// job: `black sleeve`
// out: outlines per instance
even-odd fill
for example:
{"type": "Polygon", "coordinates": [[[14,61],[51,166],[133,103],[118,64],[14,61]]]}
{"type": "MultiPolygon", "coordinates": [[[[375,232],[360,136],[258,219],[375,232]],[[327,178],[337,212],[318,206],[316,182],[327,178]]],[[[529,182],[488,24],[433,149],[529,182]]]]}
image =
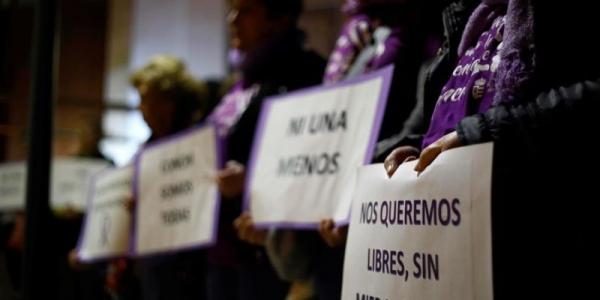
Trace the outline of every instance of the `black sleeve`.
{"type": "Polygon", "coordinates": [[[388,155],[396,148],[402,146],[412,146],[419,149],[422,141],[422,137],[427,125],[425,119],[423,109],[423,101],[418,101],[410,116],[405,122],[402,131],[385,139],[377,142],[373,158],[373,162],[383,162],[388,155]]]}
{"type": "Polygon", "coordinates": [[[570,145],[575,145],[588,139],[593,127],[592,123],[595,119],[594,114],[598,112],[598,105],[600,101],[600,80],[594,81],[584,81],[565,87],[560,87],[538,95],[535,101],[529,103],[513,104],[505,104],[494,107],[484,113],[464,118],[457,126],[457,134],[462,143],[466,145],[492,141],[501,146],[517,146],[524,150],[540,151],[558,141],[570,145]]]}

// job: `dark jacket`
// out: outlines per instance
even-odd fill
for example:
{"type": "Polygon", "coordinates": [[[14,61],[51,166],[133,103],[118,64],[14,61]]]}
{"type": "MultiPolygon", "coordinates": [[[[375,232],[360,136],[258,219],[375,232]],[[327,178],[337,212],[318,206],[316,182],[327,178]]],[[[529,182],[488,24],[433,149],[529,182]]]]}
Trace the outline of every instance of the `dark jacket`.
{"type": "Polygon", "coordinates": [[[248,160],[256,126],[263,100],[267,97],[319,84],[321,83],[325,67],[325,60],[314,52],[305,50],[297,39],[301,39],[295,34],[290,32],[289,36],[284,37],[280,45],[274,46],[275,49],[268,51],[271,55],[264,58],[256,58],[261,61],[246,68],[243,72],[244,87],[259,85],[259,90],[250,102],[246,110],[231,130],[227,138],[227,158],[246,164],[248,160]]]}
{"type": "Polygon", "coordinates": [[[465,26],[471,13],[480,1],[474,0],[460,0],[451,2],[443,11],[444,42],[436,57],[423,66],[418,82],[417,93],[417,102],[415,107],[408,118],[404,123],[399,132],[377,143],[374,155],[374,162],[382,162],[389,153],[398,146],[410,145],[420,149],[422,138],[428,128],[429,122],[438,97],[444,85],[450,77],[452,71],[458,61],[457,52],[458,46],[465,26]]]}
{"type": "MultiPolygon", "coordinates": [[[[242,67],[242,88],[258,88],[248,106],[234,125],[230,129],[224,141],[224,161],[234,160],[247,166],[262,105],[267,97],[311,86],[321,84],[326,62],[314,52],[305,50],[302,45],[303,37],[299,31],[289,31],[255,53],[249,55],[242,67]]],[[[239,240],[232,224],[241,213],[242,196],[231,199],[221,199],[217,244],[208,250],[209,261],[212,265],[234,271],[238,277],[230,280],[226,285],[211,288],[218,289],[227,289],[229,294],[238,295],[240,299],[282,299],[288,291],[288,284],[278,279],[268,260],[263,247],[255,247],[239,240]]]]}
{"type": "MultiPolygon", "coordinates": [[[[600,46],[589,41],[599,34],[600,21],[591,1],[577,0],[568,2],[531,0],[535,8],[534,21],[535,54],[536,60],[535,79],[532,83],[535,97],[526,97],[510,103],[502,103],[484,113],[463,119],[456,128],[460,141],[466,145],[491,141],[495,142],[492,190],[492,227],[494,299],[528,298],[532,299],[553,298],[584,299],[594,294],[592,276],[584,275],[597,270],[597,243],[592,242],[597,233],[592,222],[597,217],[589,202],[597,198],[593,175],[586,175],[598,165],[598,155],[589,142],[596,135],[593,124],[600,100],[600,46]]],[[[416,122],[409,123],[405,128],[427,126],[435,100],[426,96],[420,100],[421,109],[414,112],[416,122]]],[[[417,130],[406,130],[378,151],[381,160],[395,147],[409,144],[418,147],[420,142],[410,138],[417,130]]],[[[425,86],[434,86],[424,89],[436,97],[441,86],[429,75],[425,86]]],[[[443,63],[445,55],[450,55],[452,47],[435,61],[433,70],[450,71],[443,63]]],[[[448,27],[448,11],[446,9],[444,26],[448,27]]]]}
{"type": "MultiPolygon", "coordinates": [[[[225,161],[234,160],[247,165],[262,104],[267,97],[311,86],[320,84],[322,79],[326,61],[314,52],[305,50],[297,33],[292,32],[285,36],[268,50],[253,58],[253,63],[242,68],[244,87],[258,86],[258,91],[252,98],[248,106],[237,122],[230,130],[225,142],[227,146],[227,152],[225,156],[225,161]]],[[[219,245],[223,243],[231,244],[226,248],[233,250],[246,249],[233,253],[234,264],[244,261],[250,261],[254,259],[254,254],[246,248],[246,244],[239,241],[232,226],[233,220],[241,214],[241,197],[234,199],[224,199],[221,204],[221,215],[219,221],[219,242],[215,252],[219,252],[219,245]]]]}
{"type": "Polygon", "coordinates": [[[485,113],[465,118],[457,125],[457,134],[464,145],[491,141],[495,143],[492,200],[492,223],[494,282],[494,299],[510,299],[517,295],[521,298],[548,298],[583,299],[595,294],[596,276],[583,275],[598,269],[595,219],[597,215],[590,201],[596,200],[597,183],[593,171],[600,161],[591,141],[597,134],[594,123],[600,105],[600,46],[588,41],[599,34],[600,20],[590,1],[577,0],[569,1],[533,1],[536,6],[535,21],[535,37],[537,62],[536,87],[539,92],[537,97],[495,107],[485,113]]]}

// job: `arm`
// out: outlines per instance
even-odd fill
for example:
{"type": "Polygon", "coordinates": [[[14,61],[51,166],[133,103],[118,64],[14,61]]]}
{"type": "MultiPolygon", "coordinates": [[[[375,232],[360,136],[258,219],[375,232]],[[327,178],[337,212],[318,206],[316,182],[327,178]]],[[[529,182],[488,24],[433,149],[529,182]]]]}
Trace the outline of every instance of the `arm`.
{"type": "Polygon", "coordinates": [[[565,87],[560,87],[541,94],[533,102],[516,104],[504,104],[492,108],[485,113],[472,116],[463,119],[456,128],[460,142],[465,145],[493,141],[500,147],[507,145],[521,145],[523,149],[536,152],[556,141],[554,137],[558,136],[563,139],[572,138],[574,134],[583,134],[591,130],[591,120],[595,119],[600,101],[600,80],[594,81],[584,81],[565,87]]]}

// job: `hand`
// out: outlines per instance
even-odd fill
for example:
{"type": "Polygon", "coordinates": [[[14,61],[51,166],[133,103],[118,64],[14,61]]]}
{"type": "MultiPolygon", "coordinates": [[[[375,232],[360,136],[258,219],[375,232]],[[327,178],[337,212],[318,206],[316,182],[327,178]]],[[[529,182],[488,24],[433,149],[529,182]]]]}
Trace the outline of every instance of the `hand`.
{"type": "Polygon", "coordinates": [[[257,229],[254,225],[252,218],[248,212],[243,212],[234,222],[234,226],[237,231],[239,239],[254,245],[260,246],[264,246],[265,244],[267,234],[267,230],[261,229],[257,229]]]}
{"type": "Polygon", "coordinates": [[[337,247],[342,245],[345,243],[347,236],[348,226],[335,227],[335,225],[332,219],[325,219],[320,222],[318,231],[322,238],[329,247],[337,247]]]}
{"type": "Polygon", "coordinates": [[[7,242],[7,248],[14,250],[21,251],[24,249],[25,237],[25,226],[26,218],[24,214],[18,214],[15,219],[14,225],[7,242]]]}
{"type": "Polygon", "coordinates": [[[417,148],[410,146],[402,146],[393,150],[386,158],[384,162],[384,166],[389,177],[393,177],[392,176],[397,169],[402,163],[414,160],[418,158],[419,152],[417,148]]]}
{"type": "Polygon", "coordinates": [[[136,199],[135,199],[132,194],[128,195],[123,203],[123,204],[125,208],[129,213],[133,214],[136,206],[136,199]]]}
{"type": "Polygon", "coordinates": [[[441,152],[454,148],[462,146],[461,142],[458,138],[456,131],[454,131],[444,136],[433,143],[423,150],[419,159],[419,160],[415,166],[414,170],[418,172],[419,174],[424,171],[426,167],[430,165],[437,157],[441,152]]]}
{"type": "Polygon", "coordinates": [[[232,198],[238,196],[242,194],[244,188],[245,172],[245,166],[235,161],[230,161],[226,163],[225,168],[221,170],[217,173],[216,180],[220,191],[223,196],[227,198],[232,198]]]}
{"type": "Polygon", "coordinates": [[[57,216],[62,219],[69,220],[77,220],[82,218],[83,214],[75,209],[72,205],[68,205],[67,206],[57,212],[57,216]]]}
{"type": "Polygon", "coordinates": [[[68,265],[74,270],[80,271],[83,270],[87,269],[89,266],[82,262],[78,257],[76,249],[73,249],[69,251],[67,259],[68,261],[68,265]]]}

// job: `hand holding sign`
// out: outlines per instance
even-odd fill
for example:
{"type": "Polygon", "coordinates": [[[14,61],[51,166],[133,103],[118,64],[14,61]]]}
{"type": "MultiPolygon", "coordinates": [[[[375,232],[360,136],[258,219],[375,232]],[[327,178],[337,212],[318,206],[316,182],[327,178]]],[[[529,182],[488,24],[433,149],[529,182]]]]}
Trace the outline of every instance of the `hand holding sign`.
{"type": "Polygon", "coordinates": [[[417,159],[419,155],[419,151],[417,148],[410,146],[400,146],[392,151],[386,158],[384,162],[384,166],[389,178],[392,176],[396,170],[402,163],[410,161],[417,159]]]}
{"type": "Polygon", "coordinates": [[[424,149],[420,156],[418,161],[415,167],[415,171],[420,173],[424,171],[426,167],[430,165],[437,157],[441,152],[454,148],[458,147],[462,145],[457,135],[456,130],[444,136],[424,149]]]}
{"type": "Polygon", "coordinates": [[[225,168],[219,171],[216,178],[220,193],[227,198],[232,198],[241,195],[243,191],[245,178],[245,167],[241,164],[235,161],[228,161],[225,166],[225,168]]]}
{"type": "Polygon", "coordinates": [[[339,227],[336,226],[332,219],[327,219],[320,222],[318,231],[320,235],[327,245],[332,248],[342,246],[346,242],[348,227],[347,225],[343,225],[339,227]]]}
{"type": "Polygon", "coordinates": [[[408,299],[492,299],[491,254],[491,180],[492,148],[491,143],[445,151],[418,178],[414,171],[415,162],[402,164],[390,180],[381,164],[361,167],[354,196],[351,222],[346,247],[344,272],[343,299],[378,299],[395,299],[399,294],[408,299]]]}
{"type": "Polygon", "coordinates": [[[234,226],[238,234],[239,239],[254,245],[260,246],[264,246],[267,234],[267,230],[263,229],[259,229],[255,227],[253,220],[249,213],[245,212],[234,221],[234,226]]]}

